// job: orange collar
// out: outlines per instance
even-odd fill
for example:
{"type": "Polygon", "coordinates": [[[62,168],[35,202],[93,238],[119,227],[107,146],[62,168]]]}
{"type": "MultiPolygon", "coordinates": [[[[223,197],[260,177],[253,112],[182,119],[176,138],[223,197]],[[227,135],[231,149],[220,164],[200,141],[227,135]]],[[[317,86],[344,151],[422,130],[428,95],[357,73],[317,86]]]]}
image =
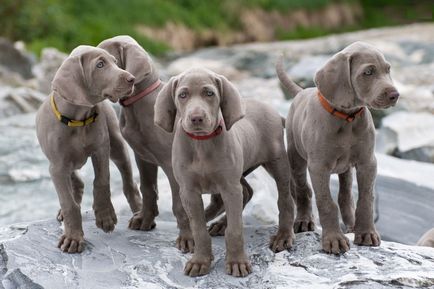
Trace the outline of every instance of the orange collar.
{"type": "Polygon", "coordinates": [[[149,94],[159,87],[161,83],[161,81],[159,78],[157,81],[149,86],[139,93],[135,95],[119,101],[120,104],[125,107],[126,106],[128,106],[134,103],[139,100],[145,96],[149,94]]]}
{"type": "Polygon", "coordinates": [[[223,130],[223,120],[220,120],[220,122],[216,129],[211,133],[207,135],[196,135],[192,133],[190,133],[184,130],[187,135],[191,138],[197,140],[207,140],[221,134],[223,130]]]}
{"type": "Polygon", "coordinates": [[[320,102],[325,110],[331,114],[336,117],[347,121],[348,122],[352,122],[355,118],[363,113],[364,109],[364,107],[361,108],[356,112],[352,114],[347,114],[339,111],[332,107],[326,99],[318,89],[317,94],[320,102]]]}

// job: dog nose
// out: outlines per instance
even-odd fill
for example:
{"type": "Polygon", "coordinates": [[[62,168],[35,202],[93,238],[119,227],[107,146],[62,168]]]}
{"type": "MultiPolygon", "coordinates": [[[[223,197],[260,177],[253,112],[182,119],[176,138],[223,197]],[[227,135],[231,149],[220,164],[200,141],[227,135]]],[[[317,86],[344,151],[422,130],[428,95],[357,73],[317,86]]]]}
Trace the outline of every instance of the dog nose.
{"type": "Polygon", "coordinates": [[[126,81],[129,83],[131,83],[135,81],[135,77],[134,76],[130,74],[130,75],[126,77],[126,81]]]}
{"type": "Polygon", "coordinates": [[[398,99],[399,95],[400,95],[398,91],[394,90],[396,91],[392,91],[388,93],[388,98],[392,101],[394,101],[398,99]]]}
{"type": "Polygon", "coordinates": [[[200,115],[192,115],[190,119],[193,124],[196,125],[203,123],[204,117],[200,115]]]}

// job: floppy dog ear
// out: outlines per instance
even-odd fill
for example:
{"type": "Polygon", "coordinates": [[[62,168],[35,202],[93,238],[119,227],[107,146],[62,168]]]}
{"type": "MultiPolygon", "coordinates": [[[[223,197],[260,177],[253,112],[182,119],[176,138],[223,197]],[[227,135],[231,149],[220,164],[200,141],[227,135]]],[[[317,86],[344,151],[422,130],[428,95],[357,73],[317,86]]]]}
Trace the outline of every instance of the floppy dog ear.
{"type": "Polygon", "coordinates": [[[52,90],[58,93],[60,97],[64,98],[68,102],[77,105],[91,107],[95,106],[88,99],[88,87],[85,80],[84,67],[84,62],[85,58],[82,54],[77,56],[71,56],[66,59],[59,68],[54,77],[52,84],[52,90]]]}
{"type": "Polygon", "coordinates": [[[177,77],[172,77],[164,86],[157,96],[156,102],[154,108],[154,123],[168,132],[173,132],[176,115],[176,107],[174,103],[174,95],[178,81],[177,77]]]}
{"type": "Polygon", "coordinates": [[[116,58],[118,67],[122,68],[120,69],[125,69],[124,60],[124,54],[123,50],[124,50],[122,43],[118,41],[116,41],[112,39],[108,39],[103,41],[96,47],[98,47],[105,50],[110,54],[116,58]]]}
{"type": "Polygon", "coordinates": [[[317,87],[324,97],[332,104],[339,107],[345,107],[347,108],[353,106],[355,101],[356,97],[351,81],[351,63],[352,55],[348,53],[340,52],[332,57],[321,69],[317,71],[314,81],[317,87]]]}
{"type": "Polygon", "coordinates": [[[127,71],[134,75],[136,79],[136,83],[141,81],[152,72],[153,68],[151,59],[145,50],[138,44],[129,43],[122,46],[122,50],[120,54],[121,56],[122,62],[124,66],[123,68],[127,71]]]}
{"type": "Polygon", "coordinates": [[[243,106],[241,102],[241,97],[238,91],[232,83],[225,77],[221,75],[217,75],[216,79],[219,89],[221,98],[220,102],[220,106],[224,120],[227,131],[231,128],[234,123],[243,118],[245,114],[243,106]]]}

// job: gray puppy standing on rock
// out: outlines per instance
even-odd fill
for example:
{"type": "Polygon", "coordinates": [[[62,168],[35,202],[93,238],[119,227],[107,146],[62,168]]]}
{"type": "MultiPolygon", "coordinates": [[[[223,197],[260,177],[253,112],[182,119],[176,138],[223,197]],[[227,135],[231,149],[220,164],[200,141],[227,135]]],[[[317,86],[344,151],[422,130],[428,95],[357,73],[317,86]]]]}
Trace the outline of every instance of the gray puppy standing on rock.
{"type": "MultiPolygon", "coordinates": [[[[97,46],[106,50],[117,59],[118,66],[133,74],[136,78],[135,85],[135,95],[121,98],[120,102],[121,106],[120,126],[122,134],[135,153],[135,158],[140,175],[140,187],[143,198],[143,208],[130,220],[129,227],[133,229],[146,231],[155,228],[155,218],[158,214],[157,201],[158,197],[157,180],[158,166],[162,168],[169,180],[172,193],[172,208],[180,230],[176,243],[177,248],[184,252],[193,252],[194,244],[187,216],[179,197],[179,187],[173,175],[172,164],[172,150],[173,134],[163,130],[154,124],[154,107],[157,96],[164,84],[160,81],[159,74],[151,58],[143,48],[130,36],[120,35],[103,41],[97,46]]],[[[223,212],[223,204],[221,198],[217,195],[213,195],[210,204],[205,211],[207,222],[223,212]]],[[[209,227],[210,235],[223,235],[226,227],[226,217],[223,217],[209,227]]],[[[241,183],[243,187],[243,201],[244,205],[252,198],[253,191],[245,179],[241,177],[241,183]]]]}
{"type": "Polygon", "coordinates": [[[133,213],[141,209],[141,199],[137,186],[133,180],[131,165],[126,146],[121,136],[116,115],[110,104],[103,100],[108,99],[115,103],[120,95],[128,95],[132,93],[134,78],[131,74],[121,69],[116,65],[114,57],[109,54],[104,50],[89,46],[80,46],[74,49],[58,70],[52,83],[52,92],[50,96],[39,108],[36,118],[36,132],[42,150],[50,162],[49,171],[59,198],[61,209],[59,216],[64,222],[64,233],[60,238],[58,246],[62,251],[70,253],[82,252],[84,248],[84,237],[80,207],[84,185],[78,174],[78,170],[91,158],[95,174],[93,193],[94,197],[93,207],[95,214],[97,226],[106,232],[113,231],[117,218],[110,197],[110,185],[109,158],[114,161],[122,176],[123,190],[133,213]]]}
{"type": "Polygon", "coordinates": [[[390,76],[390,65],[379,50],[367,43],[355,42],[335,55],[316,73],[315,80],[316,88],[303,89],[290,80],[284,71],[281,58],[276,67],[277,74],[282,83],[295,98],[290,108],[286,123],[287,132],[288,154],[291,170],[291,186],[295,192],[297,207],[297,215],[295,223],[295,232],[314,230],[311,201],[312,193],[306,178],[306,169],[309,170],[323,231],[322,236],[322,247],[325,252],[338,254],[349,250],[349,242],[339,227],[338,208],[332,199],[329,186],[330,175],[335,173],[339,175],[339,192],[338,201],[341,214],[348,231],[354,231],[355,235],[354,243],[359,245],[380,246],[380,237],[376,230],[373,219],[373,191],[377,168],[377,162],[374,154],[375,138],[375,129],[371,114],[367,108],[384,109],[395,105],[399,96],[390,76]],[[356,168],[359,196],[355,210],[351,191],[353,166],[356,168]]]}
{"type": "Polygon", "coordinates": [[[270,248],[276,252],[292,247],[293,237],[294,204],[289,188],[288,163],[284,143],[284,129],[281,116],[268,105],[252,100],[242,100],[236,88],[224,77],[204,69],[191,69],[175,77],[172,77],[158,95],[155,106],[155,123],[169,133],[175,130],[172,151],[173,172],[180,188],[180,197],[188,216],[195,243],[194,254],[185,266],[184,273],[190,276],[204,275],[209,272],[212,259],[211,239],[206,229],[206,223],[202,197],[203,193],[221,194],[227,217],[227,226],[225,234],[226,246],[226,270],[228,274],[238,277],[248,275],[251,271],[251,266],[244,249],[242,213],[243,209],[243,192],[240,180],[244,172],[261,164],[275,180],[278,188],[279,227],[276,235],[271,238],[270,248]]]}

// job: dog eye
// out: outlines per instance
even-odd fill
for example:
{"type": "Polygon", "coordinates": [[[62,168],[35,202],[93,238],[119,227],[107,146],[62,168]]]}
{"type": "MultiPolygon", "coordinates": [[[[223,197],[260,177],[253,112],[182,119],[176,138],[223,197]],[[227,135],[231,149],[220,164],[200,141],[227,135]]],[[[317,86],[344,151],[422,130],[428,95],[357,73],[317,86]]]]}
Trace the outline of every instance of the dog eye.
{"type": "Polygon", "coordinates": [[[99,61],[98,63],[97,61],[96,67],[99,68],[105,67],[104,66],[104,62],[103,61],[99,61]]]}
{"type": "Polygon", "coordinates": [[[364,71],[364,75],[368,75],[368,76],[373,74],[374,72],[373,68],[370,68],[364,71]]]}
{"type": "Polygon", "coordinates": [[[386,69],[386,72],[389,73],[390,73],[391,67],[389,65],[386,69]]]}
{"type": "Polygon", "coordinates": [[[177,96],[182,99],[183,99],[187,97],[187,93],[186,92],[182,92],[177,96]]]}
{"type": "Polygon", "coordinates": [[[212,97],[210,96],[214,96],[214,92],[212,91],[208,91],[207,90],[206,95],[212,97]]]}

